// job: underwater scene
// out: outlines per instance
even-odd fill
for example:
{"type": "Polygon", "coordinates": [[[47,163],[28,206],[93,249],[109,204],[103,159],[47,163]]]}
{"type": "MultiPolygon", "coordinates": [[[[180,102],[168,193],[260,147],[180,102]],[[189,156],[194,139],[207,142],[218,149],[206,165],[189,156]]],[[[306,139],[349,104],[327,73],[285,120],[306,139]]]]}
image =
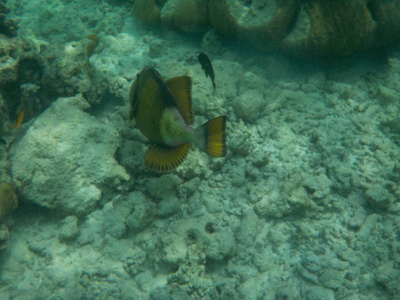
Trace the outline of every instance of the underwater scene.
{"type": "Polygon", "coordinates": [[[0,0],[0,299],[108,299],[169,300],[191,299],[252,300],[400,300],[400,0],[0,0]]]}

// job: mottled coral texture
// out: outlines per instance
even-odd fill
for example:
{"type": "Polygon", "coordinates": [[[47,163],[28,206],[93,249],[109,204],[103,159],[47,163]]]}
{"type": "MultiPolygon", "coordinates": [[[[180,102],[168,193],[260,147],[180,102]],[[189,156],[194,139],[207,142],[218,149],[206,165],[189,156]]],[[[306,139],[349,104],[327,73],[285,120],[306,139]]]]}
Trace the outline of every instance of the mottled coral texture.
{"type": "Polygon", "coordinates": [[[296,1],[288,0],[267,0],[235,1],[230,0],[188,1],[184,0],[151,1],[137,0],[134,6],[134,14],[141,20],[148,24],[154,24],[168,25],[186,32],[203,32],[212,27],[224,36],[243,39],[262,49],[269,50],[282,50],[291,55],[314,56],[323,56],[330,55],[345,56],[363,50],[388,46],[399,40],[400,32],[400,1],[360,0],[337,0],[333,1],[319,0],[296,1]]]}

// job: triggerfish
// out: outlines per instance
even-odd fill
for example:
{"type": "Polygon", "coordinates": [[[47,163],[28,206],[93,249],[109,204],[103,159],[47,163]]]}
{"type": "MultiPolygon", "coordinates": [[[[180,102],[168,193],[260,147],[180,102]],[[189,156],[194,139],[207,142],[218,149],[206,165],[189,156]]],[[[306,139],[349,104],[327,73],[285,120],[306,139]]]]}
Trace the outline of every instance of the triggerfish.
{"type": "Polygon", "coordinates": [[[227,151],[225,130],[226,126],[226,116],[221,116],[213,119],[195,129],[190,126],[194,120],[191,105],[191,91],[192,81],[189,76],[175,77],[165,81],[155,69],[150,67],[145,67],[137,76],[130,89],[130,119],[135,118],[137,127],[152,144],[145,156],[145,165],[150,169],[159,172],[167,172],[176,169],[185,159],[190,149],[190,145],[194,144],[202,150],[215,157],[225,156],[227,151]]]}

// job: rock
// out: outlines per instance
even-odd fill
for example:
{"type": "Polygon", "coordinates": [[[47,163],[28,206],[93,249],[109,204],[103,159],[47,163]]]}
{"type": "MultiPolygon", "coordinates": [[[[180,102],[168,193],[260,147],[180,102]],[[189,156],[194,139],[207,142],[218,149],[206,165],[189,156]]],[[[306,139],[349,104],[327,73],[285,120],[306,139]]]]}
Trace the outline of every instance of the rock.
{"type": "Polygon", "coordinates": [[[69,241],[74,239],[78,236],[79,232],[78,223],[78,218],[75,216],[67,216],[62,222],[61,228],[59,233],[59,237],[60,241],[64,241],[62,242],[69,241]]]}
{"type": "Polygon", "coordinates": [[[398,268],[395,266],[396,262],[390,261],[389,261],[377,269],[376,281],[383,286],[384,286],[388,293],[394,297],[397,297],[400,293],[400,274],[398,268]]]}
{"type": "Polygon", "coordinates": [[[256,122],[263,113],[263,109],[266,103],[266,100],[261,92],[257,90],[248,90],[233,99],[232,105],[238,117],[253,123],[256,122]]]}
{"type": "Polygon", "coordinates": [[[322,270],[318,277],[319,283],[328,288],[333,289],[337,289],[341,287],[344,283],[344,277],[340,272],[330,269],[326,269],[322,270]]]}
{"type": "Polygon", "coordinates": [[[1,86],[17,81],[19,66],[24,46],[24,43],[19,38],[15,38],[11,39],[3,35],[0,35],[0,86],[1,86]]]}
{"type": "Polygon", "coordinates": [[[136,232],[141,230],[151,223],[155,214],[155,205],[142,193],[137,191],[129,194],[129,200],[133,205],[133,210],[130,215],[126,219],[126,224],[128,228],[136,232]]]}
{"type": "Polygon", "coordinates": [[[320,174],[317,176],[313,176],[307,175],[305,176],[303,185],[307,188],[307,190],[311,192],[313,196],[320,199],[325,197],[326,196],[330,193],[330,188],[332,184],[331,180],[324,174],[320,174]]]}
{"type": "Polygon", "coordinates": [[[146,185],[148,193],[154,198],[157,199],[163,199],[168,196],[171,195],[171,196],[175,195],[176,188],[182,183],[182,181],[179,177],[174,174],[170,173],[172,174],[165,174],[157,178],[152,178],[148,179],[146,185]]]}
{"type": "Polygon", "coordinates": [[[365,193],[367,197],[368,202],[373,206],[377,207],[381,209],[385,209],[389,208],[392,203],[396,200],[396,197],[385,188],[383,186],[376,184],[377,185],[372,185],[367,189],[365,193]]]}
{"type": "Polygon", "coordinates": [[[50,108],[37,118],[22,139],[15,145],[10,156],[12,178],[20,188],[23,184],[22,194],[26,199],[42,206],[58,210],[65,214],[84,215],[91,211],[102,197],[102,186],[110,186],[115,189],[119,180],[128,180],[129,176],[114,158],[115,152],[120,143],[117,130],[108,125],[103,124],[85,112],[90,106],[82,96],[67,98],[61,98],[52,104],[50,108]]]}
{"type": "Polygon", "coordinates": [[[399,99],[400,95],[400,93],[397,91],[393,89],[380,85],[379,87],[378,85],[377,98],[379,99],[382,104],[387,105],[393,103],[399,99]]]}
{"type": "Polygon", "coordinates": [[[286,182],[286,185],[280,186],[277,178],[270,178],[265,185],[266,192],[255,206],[255,210],[259,216],[263,216],[279,218],[298,210],[300,211],[309,205],[310,200],[305,189],[297,186],[297,178],[292,178],[286,182]]]}
{"type": "Polygon", "coordinates": [[[165,218],[180,212],[181,210],[181,204],[179,200],[176,196],[171,196],[163,199],[159,204],[159,208],[158,215],[165,218]]]}

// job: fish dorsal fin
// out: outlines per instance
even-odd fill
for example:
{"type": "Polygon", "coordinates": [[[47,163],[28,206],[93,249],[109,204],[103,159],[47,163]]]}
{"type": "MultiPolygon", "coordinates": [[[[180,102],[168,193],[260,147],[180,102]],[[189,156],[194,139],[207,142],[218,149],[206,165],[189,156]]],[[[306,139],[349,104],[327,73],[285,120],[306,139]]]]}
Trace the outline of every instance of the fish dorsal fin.
{"type": "Polygon", "coordinates": [[[152,146],[147,152],[145,158],[145,163],[148,168],[155,171],[160,172],[168,172],[173,170],[177,168],[185,159],[189,151],[190,147],[190,143],[185,143],[180,145],[172,147],[159,145],[152,146]]]}
{"type": "Polygon", "coordinates": [[[132,119],[134,118],[136,113],[138,101],[138,89],[139,73],[136,77],[136,78],[131,87],[129,96],[129,100],[131,107],[130,111],[129,118],[132,119]]]}
{"type": "Polygon", "coordinates": [[[190,125],[194,122],[194,117],[192,111],[191,95],[192,83],[191,77],[187,76],[182,76],[176,77],[170,79],[165,82],[165,84],[168,90],[172,95],[175,101],[177,107],[185,122],[190,125]]]}

